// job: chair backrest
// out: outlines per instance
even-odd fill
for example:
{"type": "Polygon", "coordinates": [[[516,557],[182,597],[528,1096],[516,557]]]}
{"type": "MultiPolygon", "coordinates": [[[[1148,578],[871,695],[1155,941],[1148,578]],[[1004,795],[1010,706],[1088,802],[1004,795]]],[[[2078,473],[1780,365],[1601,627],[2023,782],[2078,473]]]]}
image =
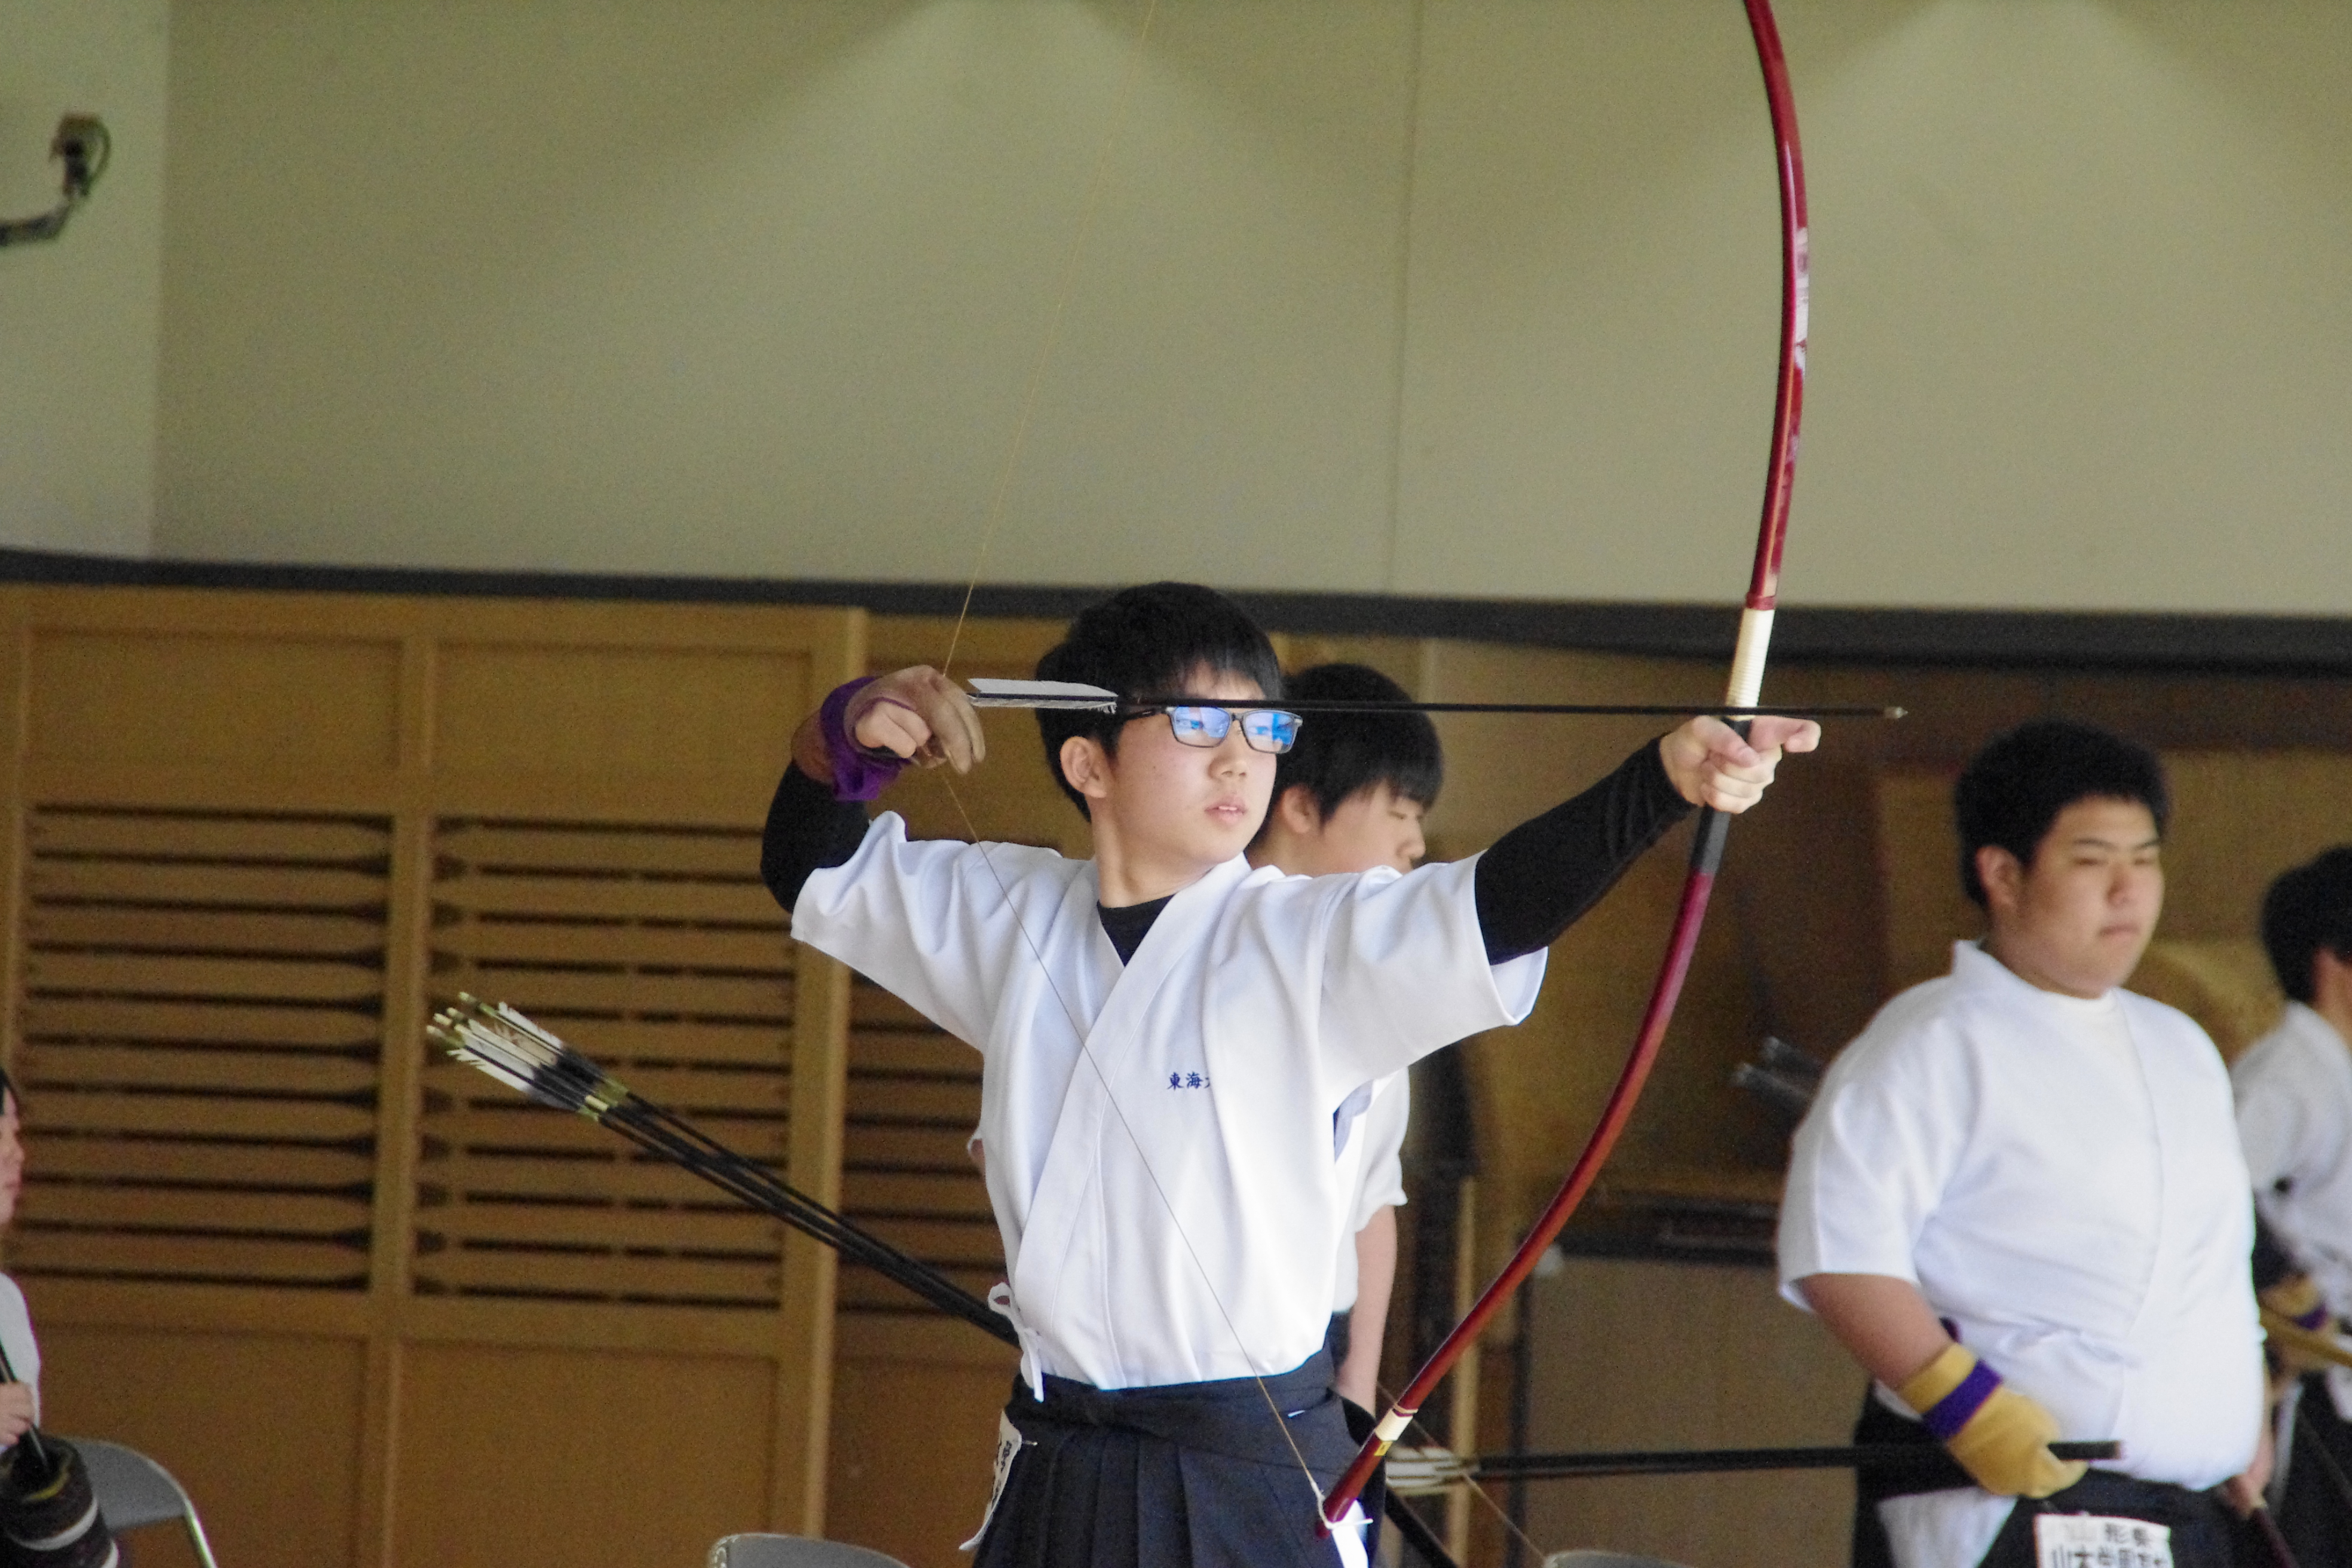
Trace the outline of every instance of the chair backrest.
{"type": "Polygon", "coordinates": [[[1543,1559],[1543,1568],[1683,1568],[1664,1559],[1597,1550],[1578,1550],[1549,1554],[1543,1559]]]}
{"type": "Polygon", "coordinates": [[[206,1568],[216,1566],[194,1504],[184,1489],[161,1464],[132,1447],[100,1439],[75,1437],[67,1439],[79,1455],[88,1471],[100,1511],[110,1529],[118,1533],[158,1523],[178,1521],[184,1525],[198,1560],[206,1568]]]}
{"type": "Polygon", "coordinates": [[[906,1568],[905,1564],[881,1552],[846,1543],[782,1534],[745,1533],[724,1537],[711,1547],[706,1568],[906,1568]]]}

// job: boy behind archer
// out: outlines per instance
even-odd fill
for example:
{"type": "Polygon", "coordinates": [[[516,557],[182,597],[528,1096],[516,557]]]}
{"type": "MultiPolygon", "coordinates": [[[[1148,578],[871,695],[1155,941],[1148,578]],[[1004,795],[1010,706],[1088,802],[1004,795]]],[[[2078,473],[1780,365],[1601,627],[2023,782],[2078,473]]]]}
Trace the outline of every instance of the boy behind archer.
{"type": "MultiPolygon", "coordinates": [[[[1302,876],[1361,873],[1384,866],[1402,873],[1415,868],[1425,852],[1422,821],[1443,786],[1443,751],[1435,727],[1423,712],[1373,712],[1318,714],[1278,761],[1271,805],[1249,857],[1253,865],[1302,876]]],[[[1339,1258],[1328,1346],[1336,1364],[1335,1385],[1341,1395],[1363,1411],[1378,1410],[1378,1374],[1398,1255],[1396,1206],[1405,1202],[1401,1155],[1410,1114],[1410,1076],[1398,1071],[1360,1089],[1335,1114],[1335,1157],[1352,1168],[1356,1196],[1339,1258]]],[[[1405,703],[1411,695],[1383,674],[1361,664],[1331,663],[1299,671],[1286,681],[1286,699],[1405,703]]]]}
{"type": "Polygon", "coordinates": [[[861,808],[909,760],[974,765],[985,743],[970,700],[934,670],[919,668],[840,688],[802,725],[768,822],[761,870],[803,942],[851,964],[983,1053],[982,1135],[1010,1282],[996,1294],[1024,1345],[990,1518],[976,1541],[981,1568],[1362,1563],[1355,1531],[1318,1533],[1317,1495],[1352,1454],[1323,1341],[1352,1194],[1333,1148],[1334,1115],[1355,1092],[1452,1040],[1519,1020],[1533,1004],[1549,943],[1695,802],[1740,812],[1762,795],[1782,747],[1811,750],[1817,725],[1759,719],[1751,744],[1719,721],[1700,718],[1639,751],[1595,787],[1515,830],[1484,855],[1454,864],[1307,879],[1251,868],[1244,854],[1265,815],[1278,758],[1300,733],[1296,715],[1226,706],[1278,697],[1283,680],[1269,643],[1238,605],[1204,587],[1162,583],[1119,593],[1081,614],[1036,674],[1118,691],[1118,713],[1039,712],[1048,766],[1094,832],[1090,860],[1018,845],[911,840],[894,812],[866,822],[861,808]]]}

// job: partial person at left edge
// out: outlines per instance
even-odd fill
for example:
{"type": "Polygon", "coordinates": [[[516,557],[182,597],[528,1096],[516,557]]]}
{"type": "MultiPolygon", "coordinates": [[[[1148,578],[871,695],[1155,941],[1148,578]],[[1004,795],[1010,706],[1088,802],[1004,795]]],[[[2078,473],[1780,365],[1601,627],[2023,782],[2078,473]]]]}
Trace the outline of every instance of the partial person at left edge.
{"type": "MultiPolygon", "coordinates": [[[[0,1384],[0,1449],[12,1448],[27,1428],[38,1424],[40,1357],[25,1298],[13,1279],[0,1273],[0,1352],[4,1352],[12,1378],[0,1384]]],[[[26,1152],[21,1136],[21,1104],[14,1084],[5,1070],[0,1070],[0,1231],[13,1223],[22,1184],[26,1152]]]]}

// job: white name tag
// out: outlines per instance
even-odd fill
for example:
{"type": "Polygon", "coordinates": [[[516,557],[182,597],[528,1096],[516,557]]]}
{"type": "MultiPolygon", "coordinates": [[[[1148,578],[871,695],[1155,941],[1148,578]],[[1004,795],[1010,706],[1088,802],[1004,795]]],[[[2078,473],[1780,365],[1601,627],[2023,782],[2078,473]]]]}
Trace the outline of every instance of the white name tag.
{"type": "Polygon", "coordinates": [[[2035,1516],[2035,1561],[2038,1568],[2173,1568],[2168,1528],[2137,1520],[2081,1514],[2044,1513],[2035,1516]]]}
{"type": "Polygon", "coordinates": [[[959,1551],[973,1552],[985,1536],[990,1522],[1000,1501],[1013,1464],[1025,1440],[1005,1414],[1000,1411],[1000,1430],[994,1462],[992,1492],[979,1529],[971,1539],[961,1544],[959,1551]]]}

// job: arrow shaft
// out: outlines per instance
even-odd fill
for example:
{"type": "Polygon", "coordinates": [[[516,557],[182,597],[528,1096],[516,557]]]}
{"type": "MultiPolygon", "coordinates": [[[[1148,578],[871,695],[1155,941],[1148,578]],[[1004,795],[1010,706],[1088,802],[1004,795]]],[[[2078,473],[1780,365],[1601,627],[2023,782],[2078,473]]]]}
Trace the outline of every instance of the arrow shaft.
{"type": "MultiPolygon", "coordinates": [[[[1859,704],[1797,706],[1768,706],[1727,701],[1720,704],[1673,703],[1645,704],[1401,701],[1271,699],[1260,700],[1221,700],[1204,704],[1234,711],[1277,710],[1305,716],[1319,714],[1423,713],[1685,717],[1709,714],[1736,720],[1767,716],[1892,720],[1905,718],[1907,710],[1899,706],[1859,704]]],[[[1108,712],[1131,717],[1160,713],[1175,702],[1143,704],[1089,703],[1075,699],[976,696],[970,699],[974,709],[1034,710],[1043,709],[1108,712]]]]}
{"type": "MultiPolygon", "coordinates": [[[[1939,1468],[1956,1463],[1939,1444],[1890,1443],[1850,1446],[1534,1454],[1487,1457],[1465,1467],[1468,1476],[1480,1480],[1512,1479],[1595,1479],[1613,1476],[1823,1468],[1905,1469],[1939,1468]]],[[[2099,1462],[2120,1458],[2122,1445],[2115,1440],[2050,1443],[2053,1456],[2063,1460],[2099,1462]]]]}

